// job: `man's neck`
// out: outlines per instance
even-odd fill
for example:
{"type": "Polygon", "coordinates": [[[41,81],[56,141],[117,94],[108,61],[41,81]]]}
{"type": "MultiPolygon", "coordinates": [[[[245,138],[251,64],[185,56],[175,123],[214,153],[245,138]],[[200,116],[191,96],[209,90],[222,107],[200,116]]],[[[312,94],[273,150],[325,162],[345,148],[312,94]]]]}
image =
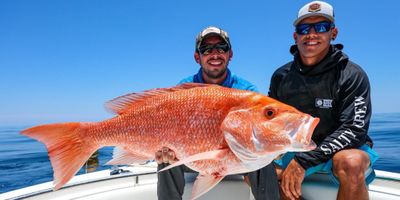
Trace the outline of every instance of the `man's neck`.
{"type": "Polygon", "coordinates": [[[205,83],[211,84],[215,84],[222,85],[225,80],[227,76],[227,73],[224,73],[224,75],[218,78],[213,78],[206,76],[203,72],[202,76],[205,83]]]}
{"type": "Polygon", "coordinates": [[[305,57],[300,54],[300,56],[303,66],[310,67],[310,66],[314,66],[321,62],[327,55],[329,52],[329,48],[328,48],[321,54],[324,56],[307,57],[305,57]]]}

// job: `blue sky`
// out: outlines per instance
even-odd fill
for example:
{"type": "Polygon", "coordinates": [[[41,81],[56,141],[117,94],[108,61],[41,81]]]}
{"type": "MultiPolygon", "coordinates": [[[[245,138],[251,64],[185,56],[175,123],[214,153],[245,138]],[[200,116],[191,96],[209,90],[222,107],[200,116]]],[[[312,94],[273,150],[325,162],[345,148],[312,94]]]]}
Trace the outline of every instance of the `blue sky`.
{"type": "MultiPolygon", "coordinates": [[[[293,0],[267,1],[263,0],[249,1],[190,1],[186,0],[176,1],[79,0],[35,1],[23,0],[0,0],[0,125],[16,124],[20,125],[66,121],[91,121],[100,120],[110,117],[103,107],[105,102],[123,94],[159,87],[166,87],[174,85],[183,78],[195,73],[199,67],[193,59],[194,39],[198,32],[210,25],[221,27],[229,33],[232,42],[234,54],[230,67],[233,72],[257,85],[262,93],[266,93],[269,85],[270,78],[274,70],[292,59],[288,49],[293,43],[293,22],[299,8],[309,1],[293,0]]],[[[397,14],[400,2],[396,0],[378,1],[351,0],[353,1],[327,1],[334,6],[339,34],[335,43],[344,43],[344,50],[352,60],[362,66],[369,76],[372,88],[373,113],[392,112],[400,112],[400,94],[399,43],[400,15],[397,14]]]]}

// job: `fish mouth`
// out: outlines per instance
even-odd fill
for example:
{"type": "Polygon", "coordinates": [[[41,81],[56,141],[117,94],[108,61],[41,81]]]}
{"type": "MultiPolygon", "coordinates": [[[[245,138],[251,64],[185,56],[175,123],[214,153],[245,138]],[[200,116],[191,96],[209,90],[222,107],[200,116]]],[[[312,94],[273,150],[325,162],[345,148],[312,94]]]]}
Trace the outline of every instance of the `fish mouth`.
{"type": "Polygon", "coordinates": [[[314,131],[320,120],[309,115],[306,116],[301,118],[301,122],[299,127],[298,128],[291,131],[292,145],[292,146],[295,150],[293,151],[307,151],[312,150],[316,148],[316,146],[315,142],[311,140],[314,131]]]}
{"type": "Polygon", "coordinates": [[[306,137],[307,141],[310,141],[313,133],[320,120],[319,118],[315,118],[311,116],[308,116],[304,125],[306,129],[307,130],[308,130],[307,136],[306,137]]]}
{"type": "Polygon", "coordinates": [[[303,123],[303,131],[304,137],[302,137],[300,143],[304,144],[308,149],[314,149],[316,148],[316,144],[311,140],[314,131],[320,120],[319,118],[315,118],[311,116],[308,115],[305,119],[303,123]]]}

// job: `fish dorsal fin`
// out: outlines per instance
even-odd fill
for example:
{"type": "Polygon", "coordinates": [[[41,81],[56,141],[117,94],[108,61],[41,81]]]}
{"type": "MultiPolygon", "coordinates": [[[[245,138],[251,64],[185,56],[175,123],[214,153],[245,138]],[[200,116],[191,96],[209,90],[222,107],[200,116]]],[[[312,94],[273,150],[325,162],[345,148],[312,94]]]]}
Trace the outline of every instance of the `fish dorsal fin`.
{"type": "Polygon", "coordinates": [[[192,200],[196,199],[210,190],[221,181],[224,177],[225,176],[218,175],[200,174],[197,177],[196,181],[195,181],[193,186],[191,200],[192,200]]]}
{"type": "Polygon", "coordinates": [[[201,160],[214,159],[219,160],[225,156],[229,153],[229,149],[225,148],[224,149],[209,151],[196,154],[193,155],[185,158],[185,159],[180,160],[166,167],[159,171],[160,172],[167,170],[180,165],[192,162],[201,160]]]}
{"type": "Polygon", "coordinates": [[[214,87],[216,86],[211,84],[191,83],[183,83],[185,84],[178,85],[174,87],[166,88],[159,88],[148,90],[142,92],[136,93],[132,93],[121,96],[109,101],[105,104],[106,109],[112,113],[114,113],[120,115],[122,114],[131,107],[131,105],[136,103],[141,102],[159,95],[184,90],[190,89],[198,87],[214,87]]]}

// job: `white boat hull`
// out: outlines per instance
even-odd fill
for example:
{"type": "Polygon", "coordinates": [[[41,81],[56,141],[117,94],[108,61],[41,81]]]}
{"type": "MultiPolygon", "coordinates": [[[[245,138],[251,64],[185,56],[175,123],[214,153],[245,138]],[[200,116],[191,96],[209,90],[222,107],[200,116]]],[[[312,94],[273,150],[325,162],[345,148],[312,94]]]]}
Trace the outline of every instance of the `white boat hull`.
{"type": "MultiPolygon", "coordinates": [[[[157,195],[156,191],[157,183],[156,167],[141,166],[125,167],[122,169],[130,171],[114,175],[110,175],[111,170],[105,170],[97,172],[76,176],[64,187],[56,191],[52,191],[52,182],[45,183],[5,193],[0,195],[0,199],[59,200],[65,200],[70,199],[81,200],[130,200],[134,199],[141,200],[157,200],[157,195]]],[[[400,199],[400,174],[392,173],[376,170],[377,177],[369,187],[370,200],[391,200],[400,199]]],[[[231,178],[220,183],[214,188],[198,199],[203,200],[218,199],[225,200],[253,200],[249,187],[245,184],[241,178],[231,178]]],[[[309,176],[303,184],[303,197],[308,200],[318,199],[331,200],[336,199],[337,190],[337,186],[331,183],[330,179],[327,175],[321,174],[309,176]]],[[[190,176],[187,180],[183,199],[189,199],[194,178],[190,176]]]]}

